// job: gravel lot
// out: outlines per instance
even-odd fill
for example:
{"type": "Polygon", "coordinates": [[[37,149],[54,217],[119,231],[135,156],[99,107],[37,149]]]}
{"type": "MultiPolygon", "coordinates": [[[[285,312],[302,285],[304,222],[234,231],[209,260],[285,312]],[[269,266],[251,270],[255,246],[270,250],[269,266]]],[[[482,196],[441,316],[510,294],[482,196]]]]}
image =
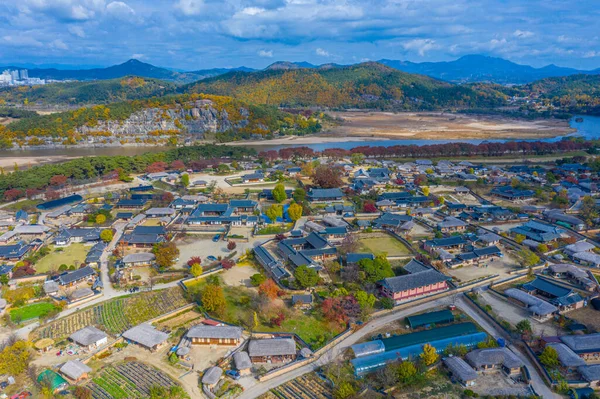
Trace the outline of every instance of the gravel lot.
{"type": "Polygon", "coordinates": [[[473,266],[467,266],[455,269],[448,269],[446,273],[459,279],[463,282],[466,282],[477,278],[496,274],[502,277],[507,277],[509,271],[514,270],[518,265],[517,261],[503,248],[502,248],[504,256],[501,258],[496,258],[495,260],[484,263],[488,267],[480,266],[481,267],[473,266]]]}
{"type": "MultiPolygon", "coordinates": [[[[227,242],[222,240],[215,242],[211,241],[214,234],[205,235],[207,234],[198,235],[194,234],[187,237],[183,240],[176,241],[176,244],[180,251],[179,261],[177,262],[176,267],[183,267],[192,256],[200,256],[203,262],[203,265],[209,263],[205,261],[208,256],[224,257],[231,253],[227,248],[227,242]]],[[[237,244],[235,251],[237,251],[236,259],[245,253],[247,249],[251,249],[268,239],[262,238],[252,238],[247,242],[239,240],[234,240],[237,244]]]]}
{"type": "Polygon", "coordinates": [[[549,321],[541,323],[529,317],[529,313],[524,309],[517,306],[507,301],[502,299],[496,295],[489,292],[483,292],[480,296],[483,303],[491,305],[494,312],[502,318],[510,323],[514,326],[523,319],[529,319],[530,321],[535,335],[541,336],[556,335],[561,335],[566,333],[549,321]]]}
{"type": "Polygon", "coordinates": [[[510,395],[521,396],[526,396],[532,394],[529,388],[525,383],[515,382],[500,371],[496,371],[481,375],[476,379],[476,386],[469,388],[481,395],[506,396],[510,395]]]}

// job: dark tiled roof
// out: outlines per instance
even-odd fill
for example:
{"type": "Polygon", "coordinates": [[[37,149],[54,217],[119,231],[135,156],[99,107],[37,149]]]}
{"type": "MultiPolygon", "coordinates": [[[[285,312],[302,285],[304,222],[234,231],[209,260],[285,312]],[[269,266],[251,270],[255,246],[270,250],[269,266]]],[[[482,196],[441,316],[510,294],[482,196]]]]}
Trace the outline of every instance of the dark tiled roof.
{"type": "Polygon", "coordinates": [[[59,276],[59,281],[61,285],[65,285],[95,275],[96,273],[92,267],[86,266],[74,271],[64,273],[59,276]]]}
{"type": "Polygon", "coordinates": [[[430,269],[428,270],[412,274],[388,278],[381,281],[379,283],[393,292],[401,292],[438,283],[451,279],[434,269],[430,269]]]}

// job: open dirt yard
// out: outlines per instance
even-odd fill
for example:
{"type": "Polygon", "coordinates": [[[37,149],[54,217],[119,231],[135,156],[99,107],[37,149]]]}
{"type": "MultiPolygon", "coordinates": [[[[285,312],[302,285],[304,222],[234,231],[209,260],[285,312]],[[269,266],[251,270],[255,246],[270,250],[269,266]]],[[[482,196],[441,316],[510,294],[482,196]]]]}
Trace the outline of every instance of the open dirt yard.
{"type": "MultiPolygon", "coordinates": [[[[194,256],[200,256],[204,265],[207,256],[212,256],[216,257],[220,256],[224,257],[231,253],[227,248],[227,241],[221,240],[217,242],[212,241],[213,234],[191,234],[181,240],[177,240],[176,244],[180,252],[179,260],[175,266],[182,269],[189,259],[194,256]]],[[[234,239],[237,245],[236,249],[237,253],[236,259],[245,253],[247,249],[251,249],[268,239],[265,238],[259,239],[253,237],[249,242],[234,239]]]]}
{"type": "Polygon", "coordinates": [[[500,232],[507,232],[513,228],[520,226],[525,222],[516,222],[514,223],[507,223],[487,224],[483,225],[483,228],[484,227],[491,230],[497,230],[500,232]]]}
{"type": "Polygon", "coordinates": [[[476,385],[470,389],[482,395],[503,396],[513,395],[516,396],[527,396],[533,394],[527,384],[520,382],[516,382],[512,379],[500,371],[496,371],[481,375],[477,378],[476,385]]]}
{"type": "Polygon", "coordinates": [[[558,335],[566,334],[566,332],[562,330],[555,324],[550,321],[543,323],[541,323],[529,317],[529,313],[524,309],[512,304],[496,295],[486,291],[481,293],[480,297],[483,304],[489,304],[492,308],[494,313],[498,314],[503,319],[509,322],[513,326],[524,319],[530,320],[534,334],[539,336],[558,335]]]}
{"type": "Polygon", "coordinates": [[[355,136],[383,137],[393,139],[464,139],[509,138],[530,139],[546,137],[553,137],[567,134],[573,131],[568,125],[568,121],[558,120],[543,120],[529,121],[513,119],[499,116],[469,115],[438,112],[422,113],[358,112],[331,112],[332,116],[343,119],[343,123],[330,129],[327,133],[344,137],[355,136]]]}
{"type": "Polygon", "coordinates": [[[455,277],[461,280],[462,283],[482,277],[492,275],[499,275],[502,277],[508,277],[508,272],[514,270],[518,265],[517,261],[507,251],[503,249],[504,256],[501,258],[495,258],[495,260],[487,262],[481,266],[465,266],[461,268],[451,269],[447,269],[447,274],[455,277]]]}
{"type": "Polygon", "coordinates": [[[600,332],[600,311],[595,310],[593,307],[589,306],[569,312],[565,315],[585,325],[590,329],[600,332]]]}
{"type": "Polygon", "coordinates": [[[249,264],[240,264],[242,265],[237,265],[231,269],[224,271],[221,276],[225,284],[229,286],[239,286],[252,287],[250,281],[250,277],[259,271],[249,264]]]}
{"type": "Polygon", "coordinates": [[[434,236],[434,232],[431,228],[427,228],[420,224],[415,224],[411,231],[410,235],[412,236],[413,240],[418,239],[428,239],[433,237],[434,236]]]}

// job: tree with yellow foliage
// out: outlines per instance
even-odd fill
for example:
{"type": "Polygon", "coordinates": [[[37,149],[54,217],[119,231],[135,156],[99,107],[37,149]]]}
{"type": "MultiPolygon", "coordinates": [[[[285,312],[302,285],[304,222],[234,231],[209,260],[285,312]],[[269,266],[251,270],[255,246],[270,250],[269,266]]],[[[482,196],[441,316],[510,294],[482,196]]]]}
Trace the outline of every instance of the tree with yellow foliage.
{"type": "Polygon", "coordinates": [[[428,343],[423,346],[423,351],[420,357],[423,362],[426,366],[430,366],[438,361],[439,357],[435,348],[433,347],[428,343]]]}

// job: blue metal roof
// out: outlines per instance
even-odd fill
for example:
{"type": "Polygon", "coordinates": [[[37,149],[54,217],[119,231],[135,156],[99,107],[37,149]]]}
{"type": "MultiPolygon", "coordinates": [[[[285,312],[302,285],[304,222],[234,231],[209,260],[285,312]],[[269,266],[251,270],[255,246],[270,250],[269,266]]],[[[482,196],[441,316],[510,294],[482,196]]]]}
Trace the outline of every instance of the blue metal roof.
{"type": "MultiPolygon", "coordinates": [[[[372,355],[358,358],[351,360],[357,375],[368,373],[376,370],[386,365],[390,362],[415,358],[422,353],[423,344],[417,344],[402,348],[372,355]]],[[[449,345],[456,346],[463,345],[469,348],[476,346],[478,343],[483,342],[487,339],[487,334],[483,332],[478,332],[472,334],[431,341],[429,343],[439,353],[445,350],[449,345]]]]}
{"type": "Polygon", "coordinates": [[[55,208],[69,204],[82,201],[83,197],[80,195],[72,195],[67,197],[66,197],[55,200],[45,202],[37,205],[37,209],[42,210],[47,210],[55,208]]]}

